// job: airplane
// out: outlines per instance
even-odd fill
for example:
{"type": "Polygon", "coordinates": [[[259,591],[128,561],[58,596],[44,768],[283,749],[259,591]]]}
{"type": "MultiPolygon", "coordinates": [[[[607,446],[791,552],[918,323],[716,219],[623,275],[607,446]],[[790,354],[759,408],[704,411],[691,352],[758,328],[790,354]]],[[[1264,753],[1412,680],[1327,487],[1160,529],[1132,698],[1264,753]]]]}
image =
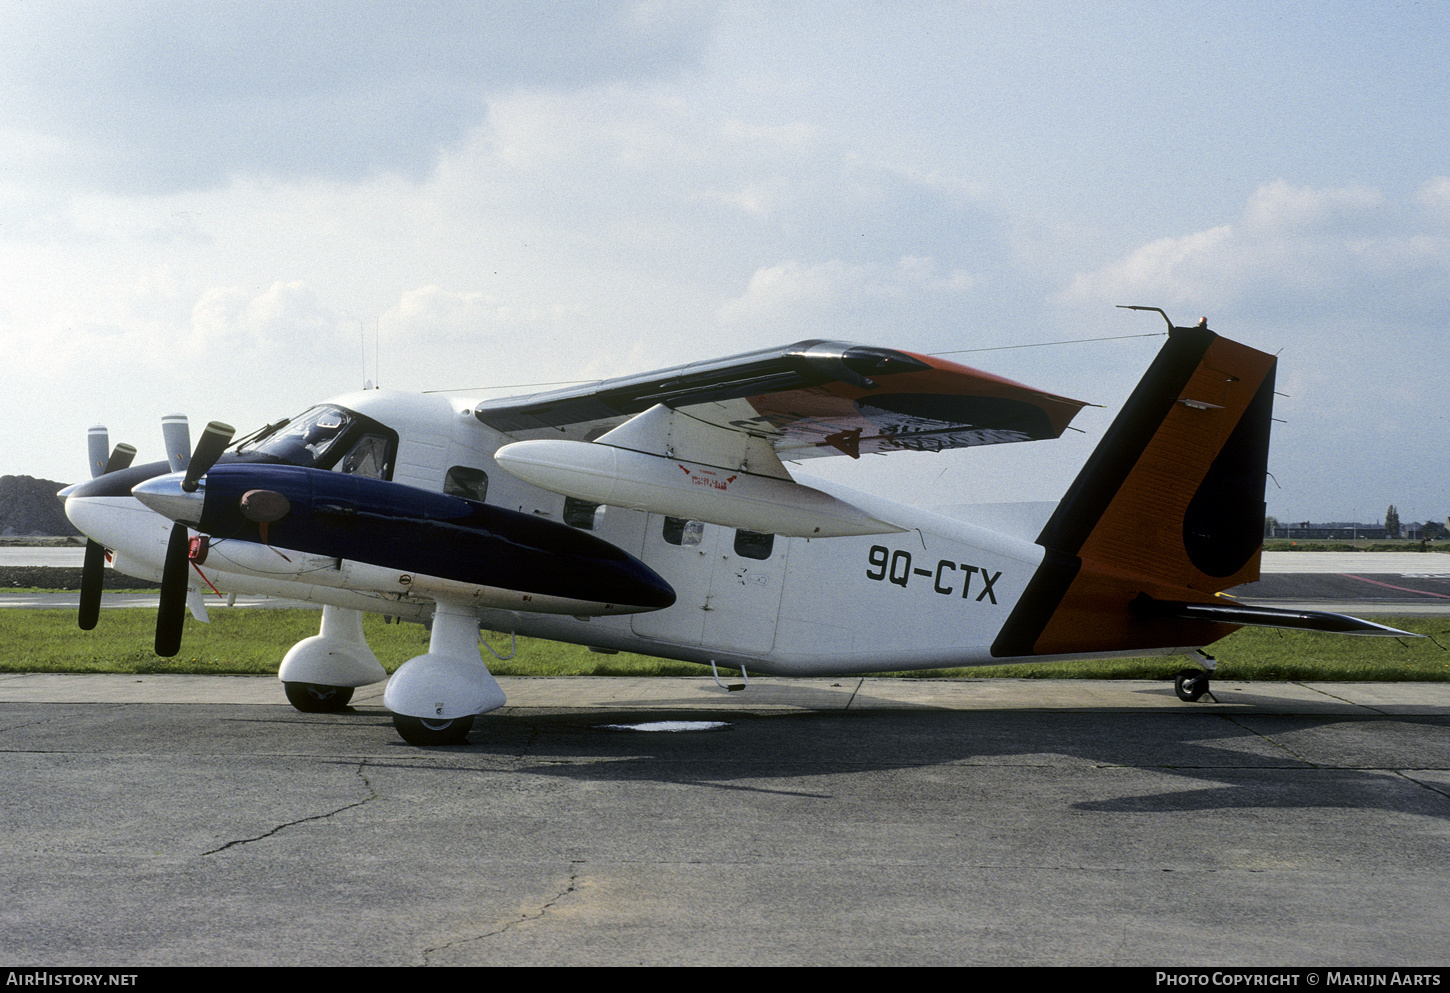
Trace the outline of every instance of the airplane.
{"type": "Polygon", "coordinates": [[[1191,703],[1208,694],[1215,660],[1203,649],[1243,625],[1394,636],[1407,633],[1344,615],[1243,605],[1221,593],[1258,578],[1276,358],[1198,326],[1177,328],[1159,308],[1130,307],[1158,312],[1170,326],[1166,343],[1046,522],[914,506],[802,476],[787,462],[1058,439],[1085,404],[929,355],[821,339],[503,400],[364,389],[269,424],[235,442],[231,426],[212,421],[192,450],[184,417],[163,419],[168,461],[133,467],[133,446],[109,447],[104,427],[90,429],[91,479],[62,490],[68,517],[88,536],[79,626],[97,624],[105,558],[124,573],[161,582],[155,649],[163,657],[178,652],[187,610],[205,620],[203,592],[261,594],[323,605],[320,632],[291,646],[278,670],[288,701],[306,713],[344,710],[356,688],[389,678],[362,634],[364,611],[432,623],[428,651],[404,663],[388,681],[383,699],[403,740],[416,746],[463,744],[477,717],[506,703],[479,650],[480,627],[616,651],[631,651],[711,666],[801,676],[1131,656],[1199,655],[1201,668],[1179,672],[1176,695],[1191,703]]]}

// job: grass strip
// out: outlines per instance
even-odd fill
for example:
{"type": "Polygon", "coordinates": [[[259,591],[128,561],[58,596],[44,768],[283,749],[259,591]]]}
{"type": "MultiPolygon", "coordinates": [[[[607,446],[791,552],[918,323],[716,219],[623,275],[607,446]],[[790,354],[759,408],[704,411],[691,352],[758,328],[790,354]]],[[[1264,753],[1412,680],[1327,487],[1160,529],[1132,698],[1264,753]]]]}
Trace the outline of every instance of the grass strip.
{"type": "MultiPolygon", "coordinates": [[[[317,632],[321,614],[314,609],[213,608],[210,625],[187,619],[181,654],[169,660],[153,653],[154,610],[105,609],[95,631],[79,631],[72,611],[41,609],[0,609],[0,672],[75,672],[213,674],[274,674],[290,645],[317,632]]],[[[1380,619],[1386,624],[1428,636],[1415,639],[1349,637],[1247,627],[1209,648],[1219,661],[1215,677],[1228,680],[1311,681],[1450,681],[1450,616],[1421,615],[1380,619]]],[[[514,658],[500,662],[484,651],[490,670],[499,675],[567,676],[574,675],[702,675],[709,667],[629,653],[603,655],[581,646],[520,637],[514,658]]],[[[1198,666],[1195,656],[1158,657],[960,668],[888,673],[905,678],[1056,678],[1169,679],[1180,669],[1198,666]]],[[[378,615],[364,615],[364,629],[370,645],[389,672],[427,649],[429,635],[420,624],[387,623],[378,615]]],[[[508,654],[508,634],[484,634],[499,654],[508,654]]]]}

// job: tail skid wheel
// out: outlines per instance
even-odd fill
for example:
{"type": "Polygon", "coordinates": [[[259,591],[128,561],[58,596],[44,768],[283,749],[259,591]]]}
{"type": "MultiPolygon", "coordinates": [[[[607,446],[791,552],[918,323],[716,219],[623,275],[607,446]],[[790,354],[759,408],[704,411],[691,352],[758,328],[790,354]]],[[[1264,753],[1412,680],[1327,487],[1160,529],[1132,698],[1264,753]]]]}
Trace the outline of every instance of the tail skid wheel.
{"type": "Polygon", "coordinates": [[[1179,699],[1185,702],[1197,702],[1209,689],[1210,678],[1208,674],[1198,670],[1187,669],[1179,672],[1175,678],[1175,692],[1179,699]]]}
{"type": "Polygon", "coordinates": [[[395,727],[403,739],[409,744],[416,746],[440,746],[465,744],[467,735],[472,727],[474,719],[473,715],[449,720],[437,720],[394,714],[393,719],[395,727]]]}
{"type": "Polygon", "coordinates": [[[297,710],[306,713],[318,713],[337,712],[346,708],[352,697],[354,691],[354,687],[342,687],[303,682],[288,681],[283,684],[288,701],[297,710]]]}

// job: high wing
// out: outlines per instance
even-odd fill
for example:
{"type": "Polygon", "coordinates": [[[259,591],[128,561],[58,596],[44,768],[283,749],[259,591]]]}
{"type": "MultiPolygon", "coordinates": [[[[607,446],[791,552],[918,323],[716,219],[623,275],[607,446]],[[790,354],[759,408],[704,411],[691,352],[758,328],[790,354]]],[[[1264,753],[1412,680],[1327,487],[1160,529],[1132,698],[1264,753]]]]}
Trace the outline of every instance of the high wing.
{"type": "Polygon", "coordinates": [[[780,459],[791,460],[835,454],[859,455],[903,450],[925,451],[1059,437],[1084,404],[942,359],[889,349],[820,339],[555,391],[478,403],[475,414],[482,423],[520,440],[542,437],[590,440],[659,404],[716,428],[767,440],[780,459]]]}
{"type": "Polygon", "coordinates": [[[881,348],[813,340],[789,346],[516,399],[482,402],[474,409],[479,421],[518,440],[495,451],[496,462],[520,479],[574,499],[762,533],[808,538],[890,533],[902,530],[850,503],[796,482],[782,462],[821,455],[924,451],[1058,437],[1083,404],[936,358],[881,348]]]}

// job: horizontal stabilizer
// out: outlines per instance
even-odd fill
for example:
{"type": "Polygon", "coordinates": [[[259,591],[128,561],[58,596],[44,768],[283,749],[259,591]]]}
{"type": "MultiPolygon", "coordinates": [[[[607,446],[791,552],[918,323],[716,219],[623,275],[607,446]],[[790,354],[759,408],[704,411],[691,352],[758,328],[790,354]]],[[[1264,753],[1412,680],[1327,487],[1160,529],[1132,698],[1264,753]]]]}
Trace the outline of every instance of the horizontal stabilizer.
{"type": "Polygon", "coordinates": [[[1350,616],[1331,612],[1305,611],[1249,605],[1232,602],[1216,603],[1200,603],[1158,600],[1143,594],[1131,603],[1135,613],[1142,617],[1208,621],[1234,625],[1282,628],[1348,635],[1390,637],[1424,637],[1419,635],[1350,616]]]}

